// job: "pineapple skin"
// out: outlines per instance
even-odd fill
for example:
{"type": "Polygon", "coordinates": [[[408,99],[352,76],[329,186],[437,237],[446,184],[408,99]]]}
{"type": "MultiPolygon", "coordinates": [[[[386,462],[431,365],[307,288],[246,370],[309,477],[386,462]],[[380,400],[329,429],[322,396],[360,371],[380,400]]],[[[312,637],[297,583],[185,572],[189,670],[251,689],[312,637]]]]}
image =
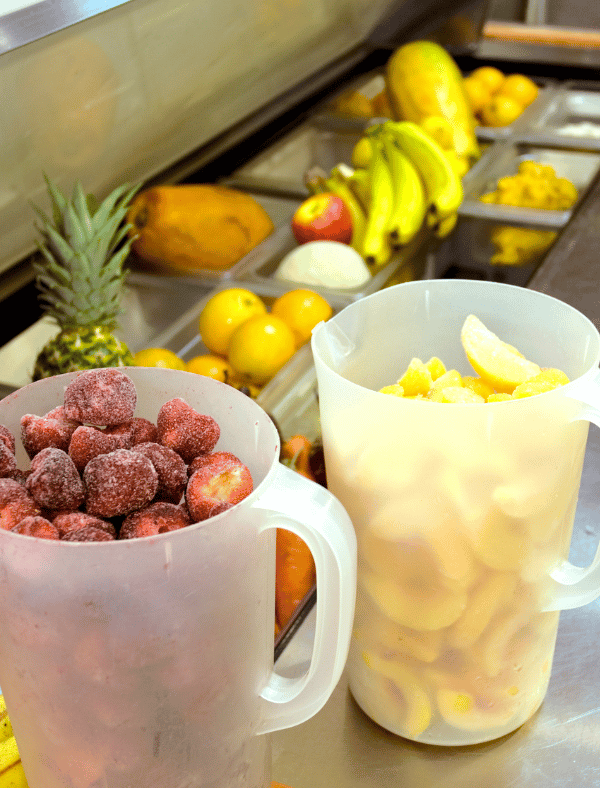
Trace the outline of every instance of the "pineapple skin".
{"type": "Polygon", "coordinates": [[[134,366],[133,357],[126,344],[115,337],[109,328],[101,326],[83,326],[62,330],[43,347],[36,360],[32,377],[34,381],[56,375],[74,371],[108,367],[134,366]]]}

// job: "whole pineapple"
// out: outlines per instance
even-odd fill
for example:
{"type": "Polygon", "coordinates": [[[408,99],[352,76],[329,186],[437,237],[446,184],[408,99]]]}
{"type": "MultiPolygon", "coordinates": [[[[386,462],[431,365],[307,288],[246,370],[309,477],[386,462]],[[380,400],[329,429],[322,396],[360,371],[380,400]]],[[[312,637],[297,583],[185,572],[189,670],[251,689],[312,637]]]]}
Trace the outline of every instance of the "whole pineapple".
{"type": "Polygon", "coordinates": [[[77,370],[132,365],[134,360],[127,346],[113,335],[120,309],[120,301],[126,274],[123,270],[123,263],[128,254],[132,239],[125,240],[130,226],[123,222],[130,202],[138,187],[121,186],[116,189],[99,205],[93,196],[84,193],[81,183],[75,185],[71,199],[67,199],[53,182],[44,175],[52,204],[52,219],[35,205],[42,226],[36,226],[42,237],[38,245],[44,259],[33,263],[43,311],[57,321],[60,332],[44,346],[36,360],[33,375],[34,380],[77,370]]]}

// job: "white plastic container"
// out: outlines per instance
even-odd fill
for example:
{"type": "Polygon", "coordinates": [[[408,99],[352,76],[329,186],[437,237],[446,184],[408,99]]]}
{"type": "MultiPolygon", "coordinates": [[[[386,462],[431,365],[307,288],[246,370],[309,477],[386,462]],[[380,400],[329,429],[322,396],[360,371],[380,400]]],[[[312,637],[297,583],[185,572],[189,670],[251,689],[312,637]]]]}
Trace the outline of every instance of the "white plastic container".
{"type": "Polygon", "coordinates": [[[439,745],[470,745],[504,736],[529,719],[544,700],[550,673],[560,610],[584,605],[600,596],[600,553],[587,570],[571,565],[568,556],[589,422],[600,424],[600,337],[593,324],[577,310],[544,294],[511,285],[463,280],[432,280],[398,285],[354,303],[313,331],[312,346],[316,369],[328,488],[343,502],[356,528],[358,544],[358,583],[355,620],[348,664],[350,688],[361,708],[379,724],[402,737],[439,745]],[[491,330],[542,367],[560,367],[572,381],[562,388],[529,398],[469,405],[406,399],[379,393],[380,388],[399,379],[413,356],[425,361],[434,355],[462,374],[473,374],[460,343],[462,322],[472,312],[491,330]]]}
{"type": "MultiPolygon", "coordinates": [[[[222,433],[216,448],[234,452],[248,465],[254,479],[255,491],[235,507],[208,520],[165,535],[99,543],[52,542],[0,530],[0,567],[4,588],[0,604],[0,681],[10,712],[30,788],[81,788],[94,785],[127,788],[162,786],[270,788],[269,732],[301,723],[322,708],[339,679],[347,655],[355,595],[355,536],[346,512],[328,491],[278,463],[279,439],[271,419],[254,401],[227,385],[191,373],[162,369],[128,368],[138,392],[137,414],[155,421],[160,405],[176,396],[217,419],[222,433]],[[295,680],[283,679],[273,671],[275,529],[280,526],[298,533],[308,544],[315,558],[319,588],[314,652],[307,674],[295,680]]],[[[44,414],[61,402],[64,388],[73,374],[38,381],[0,401],[0,421],[19,436],[19,417],[25,413],[44,414]]]]}

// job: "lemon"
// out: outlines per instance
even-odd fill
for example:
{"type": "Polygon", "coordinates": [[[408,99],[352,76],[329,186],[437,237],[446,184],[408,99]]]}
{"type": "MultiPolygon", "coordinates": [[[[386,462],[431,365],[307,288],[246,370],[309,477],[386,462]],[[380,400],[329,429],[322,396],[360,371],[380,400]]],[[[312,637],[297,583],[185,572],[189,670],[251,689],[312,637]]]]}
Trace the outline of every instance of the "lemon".
{"type": "Polygon", "coordinates": [[[512,124],[521,114],[523,110],[523,106],[509,96],[497,94],[492,97],[487,105],[481,110],[481,116],[483,124],[490,127],[503,127],[512,124]]]}
{"type": "Polygon", "coordinates": [[[308,289],[296,289],[287,292],[276,299],[271,309],[271,314],[280,318],[292,329],[297,349],[310,340],[313,328],[322,321],[327,321],[333,313],[332,307],[320,294],[308,289]]]}
{"type": "Polygon", "coordinates": [[[485,82],[472,77],[468,77],[463,80],[463,86],[465,90],[469,104],[473,113],[476,114],[480,113],[489,102],[491,98],[491,93],[485,82]]]}
{"type": "Polygon", "coordinates": [[[524,108],[530,105],[537,97],[539,93],[539,88],[531,79],[524,75],[520,74],[512,74],[506,77],[499,91],[498,95],[508,96],[515,100],[524,108]]]}
{"type": "Polygon", "coordinates": [[[228,344],[233,333],[238,326],[250,317],[267,312],[267,307],[260,297],[248,289],[240,288],[227,288],[216,293],[207,301],[199,317],[198,329],[203,342],[210,351],[218,355],[226,356],[228,351],[228,344]]]}
{"type": "Polygon", "coordinates": [[[176,353],[164,348],[147,348],[137,352],[133,355],[134,365],[144,367],[156,367],[183,370],[186,370],[186,364],[176,353]]]}
{"type": "Polygon", "coordinates": [[[227,360],[222,357],[211,354],[201,354],[189,360],[186,365],[187,371],[205,376],[227,383],[233,378],[234,374],[233,369],[227,360]]]}
{"type": "Polygon", "coordinates": [[[491,66],[481,66],[473,71],[467,78],[468,79],[477,80],[483,83],[491,94],[496,92],[501,89],[505,79],[503,72],[496,68],[491,66]]]}
{"type": "Polygon", "coordinates": [[[461,341],[469,362],[480,377],[498,392],[511,394],[516,387],[540,373],[540,367],[535,363],[528,360],[512,347],[504,342],[492,332],[474,315],[469,315],[464,322],[461,332],[461,341]]]}
{"type": "Polygon", "coordinates": [[[275,315],[265,314],[251,317],[236,328],[229,343],[228,359],[235,372],[257,384],[267,383],[291,357],[297,350],[293,331],[283,320],[275,315]]]}

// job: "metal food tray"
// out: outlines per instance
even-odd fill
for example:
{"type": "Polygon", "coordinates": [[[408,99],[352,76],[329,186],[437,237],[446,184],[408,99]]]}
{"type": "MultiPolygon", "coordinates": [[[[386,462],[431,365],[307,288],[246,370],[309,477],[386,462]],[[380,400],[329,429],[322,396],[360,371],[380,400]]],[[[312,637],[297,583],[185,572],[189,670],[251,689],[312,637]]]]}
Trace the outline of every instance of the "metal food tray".
{"type": "Polygon", "coordinates": [[[543,114],[559,88],[557,84],[550,80],[536,77],[530,78],[539,86],[539,92],[537,98],[525,109],[513,123],[499,127],[477,125],[475,131],[478,140],[487,141],[504,140],[511,137],[522,137],[538,120],[543,114]]]}
{"type": "Polygon", "coordinates": [[[350,163],[353,149],[369,122],[364,119],[358,124],[348,124],[343,120],[337,121],[317,116],[311,120],[301,125],[235,171],[225,180],[226,185],[256,192],[257,200],[259,194],[269,192],[296,197],[300,201],[310,195],[304,181],[306,171],[313,167],[318,166],[328,173],[338,163],[350,163]]]}
{"type": "Polygon", "coordinates": [[[519,135],[522,140],[538,144],[550,144],[592,151],[600,151],[600,83],[567,82],[554,93],[543,109],[527,128],[522,130],[519,135]],[[598,136],[567,134],[560,133],[562,128],[568,125],[589,122],[598,127],[598,136]]]}
{"type": "Polygon", "coordinates": [[[298,246],[290,226],[285,224],[259,246],[256,254],[238,274],[238,280],[263,287],[270,287],[279,292],[284,292],[295,287],[307,287],[323,295],[326,299],[349,303],[381,289],[404,273],[402,280],[423,278],[425,272],[430,234],[425,226],[410,243],[395,252],[389,262],[376,271],[366,283],[353,288],[330,288],[316,285],[277,279],[274,275],[276,270],[284,257],[298,246]]]}
{"type": "MultiPolygon", "coordinates": [[[[211,288],[193,279],[145,274],[131,271],[128,276],[121,304],[122,310],[115,333],[134,352],[149,346],[161,346],[159,337],[179,316],[183,311],[194,310],[211,288]]],[[[0,386],[7,390],[13,390],[29,383],[37,355],[47,341],[58,333],[56,322],[44,316],[4,345],[0,350],[0,386]]]]}
{"type": "Polygon", "coordinates": [[[519,141],[506,141],[493,144],[463,179],[465,194],[463,202],[459,209],[459,215],[499,222],[510,225],[535,228],[557,229],[567,224],[574,210],[581,201],[594,179],[600,167],[600,154],[564,148],[543,147],[519,141]],[[516,174],[520,162],[530,160],[552,166],[559,177],[567,178],[575,185],[579,193],[578,200],[570,210],[553,210],[526,208],[482,203],[479,199],[484,193],[495,190],[499,178],[516,174]]]}
{"type": "MultiPolygon", "coordinates": [[[[166,274],[173,277],[178,277],[191,282],[202,283],[209,285],[214,285],[222,281],[228,281],[235,278],[239,270],[247,264],[247,258],[253,254],[254,250],[251,251],[227,269],[220,271],[200,268],[192,274],[182,274],[167,265],[163,266],[145,261],[133,254],[130,257],[130,264],[138,271],[159,274],[166,274]]],[[[276,195],[261,193],[251,193],[252,197],[263,207],[271,219],[275,228],[285,222],[289,222],[301,201],[295,197],[280,194],[276,195]]],[[[241,185],[235,185],[224,180],[219,183],[249,192],[252,190],[241,185]]]]}

